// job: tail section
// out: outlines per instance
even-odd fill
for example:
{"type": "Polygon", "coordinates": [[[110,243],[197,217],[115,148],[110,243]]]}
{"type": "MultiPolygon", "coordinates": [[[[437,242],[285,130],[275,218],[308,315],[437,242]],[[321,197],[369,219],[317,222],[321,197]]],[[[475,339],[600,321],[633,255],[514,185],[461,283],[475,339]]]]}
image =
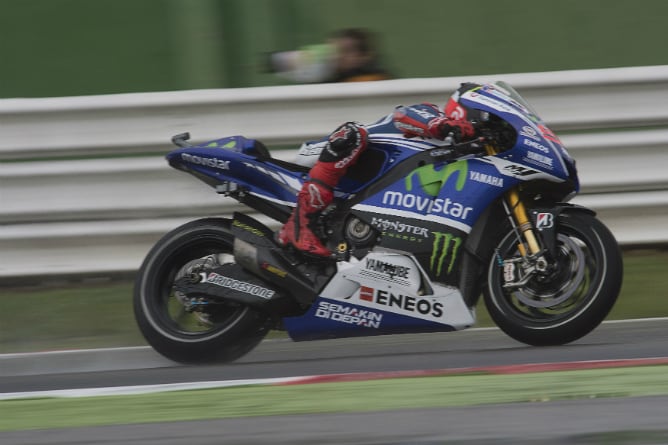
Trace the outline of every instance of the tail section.
{"type": "Polygon", "coordinates": [[[166,157],[171,167],[193,175],[212,187],[220,194],[231,197],[282,223],[287,219],[295,205],[296,195],[302,187],[308,168],[273,158],[265,146],[259,141],[238,136],[228,137],[195,145],[187,143],[187,135],[176,135],[173,140],[180,148],[169,153],[166,157]]]}

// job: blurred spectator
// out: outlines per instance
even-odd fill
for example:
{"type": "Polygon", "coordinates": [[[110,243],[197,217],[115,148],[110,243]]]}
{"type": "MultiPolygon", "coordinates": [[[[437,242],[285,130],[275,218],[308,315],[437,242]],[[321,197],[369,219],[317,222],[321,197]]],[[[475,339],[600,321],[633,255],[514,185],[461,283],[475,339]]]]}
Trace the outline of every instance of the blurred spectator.
{"type": "Polygon", "coordinates": [[[391,78],[387,71],[381,67],[378,53],[373,36],[369,31],[356,28],[350,28],[337,31],[331,35],[327,43],[306,46],[294,51],[275,52],[269,55],[269,71],[294,82],[305,83],[370,81],[383,80],[391,78]]]}
{"type": "Polygon", "coordinates": [[[334,48],[334,72],[332,77],[326,80],[330,82],[344,82],[367,81],[386,80],[390,78],[389,74],[380,66],[378,51],[374,40],[374,36],[368,31],[362,29],[352,28],[341,30],[334,33],[330,41],[334,48]]]}

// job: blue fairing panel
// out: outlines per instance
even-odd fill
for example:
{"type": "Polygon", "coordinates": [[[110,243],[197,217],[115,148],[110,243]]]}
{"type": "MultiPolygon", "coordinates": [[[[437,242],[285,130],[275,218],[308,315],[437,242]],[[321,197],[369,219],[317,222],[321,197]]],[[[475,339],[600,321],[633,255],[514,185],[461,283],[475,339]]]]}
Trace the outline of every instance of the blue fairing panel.
{"type": "Polygon", "coordinates": [[[303,172],[296,169],[291,170],[277,163],[272,163],[272,159],[264,159],[257,147],[257,141],[239,136],[233,136],[201,144],[196,146],[178,149],[169,153],[166,158],[173,167],[208,178],[207,182],[214,185],[228,181],[245,188],[248,192],[278,204],[285,204],[290,205],[294,203],[296,194],[301,188],[304,176],[303,172]]]}
{"type": "Polygon", "coordinates": [[[411,172],[404,178],[373,195],[354,207],[355,210],[391,217],[412,218],[439,224],[468,233],[487,206],[505,191],[519,182],[517,178],[508,176],[485,158],[475,158],[456,161],[448,164],[426,165],[411,172]]]}
{"type": "Polygon", "coordinates": [[[366,307],[350,303],[319,297],[311,306],[306,314],[298,317],[289,317],[284,319],[284,325],[290,336],[294,341],[301,341],[321,339],[379,335],[403,333],[434,332],[446,332],[455,330],[452,326],[375,309],[370,309],[366,307]]]}

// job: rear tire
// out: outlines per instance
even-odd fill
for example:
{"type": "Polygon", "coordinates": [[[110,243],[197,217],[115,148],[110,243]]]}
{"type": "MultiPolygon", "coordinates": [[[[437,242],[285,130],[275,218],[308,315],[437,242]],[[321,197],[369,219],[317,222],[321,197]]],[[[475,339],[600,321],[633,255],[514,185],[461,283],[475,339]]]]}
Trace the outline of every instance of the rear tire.
{"type": "Polygon", "coordinates": [[[557,227],[557,246],[558,254],[556,270],[546,276],[534,276],[522,287],[510,289],[504,288],[504,273],[500,261],[518,257],[515,234],[510,230],[496,246],[496,253],[490,259],[487,269],[487,281],[483,289],[485,304],[494,322],[509,336],[521,342],[536,346],[560,345],[574,341],[586,335],[599,325],[608,314],[616,301],[621,287],[623,270],[622,256],[616,241],[610,232],[594,215],[580,211],[566,211],[559,216],[557,227]]]}
{"type": "Polygon", "coordinates": [[[233,238],[229,229],[229,219],[204,219],[191,222],[175,229],[159,240],[144,260],[135,283],[134,296],[134,310],[136,321],[147,342],[158,352],[169,359],[183,363],[229,362],[241,357],[251,350],[264,338],[270,327],[268,322],[269,316],[254,309],[234,302],[222,302],[204,297],[195,301],[173,290],[174,280],[199,268],[204,268],[234,261],[233,252],[233,238]]]}

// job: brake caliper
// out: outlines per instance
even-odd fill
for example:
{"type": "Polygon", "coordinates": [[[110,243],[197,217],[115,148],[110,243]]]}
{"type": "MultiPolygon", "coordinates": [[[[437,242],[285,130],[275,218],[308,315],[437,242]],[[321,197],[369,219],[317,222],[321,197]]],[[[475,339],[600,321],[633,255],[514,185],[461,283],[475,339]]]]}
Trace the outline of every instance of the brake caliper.
{"type": "Polygon", "coordinates": [[[496,255],[498,265],[503,268],[504,288],[518,288],[524,286],[531,279],[534,274],[547,272],[548,267],[548,263],[544,256],[544,251],[538,254],[508,259],[503,259],[497,250],[496,255]]]}

